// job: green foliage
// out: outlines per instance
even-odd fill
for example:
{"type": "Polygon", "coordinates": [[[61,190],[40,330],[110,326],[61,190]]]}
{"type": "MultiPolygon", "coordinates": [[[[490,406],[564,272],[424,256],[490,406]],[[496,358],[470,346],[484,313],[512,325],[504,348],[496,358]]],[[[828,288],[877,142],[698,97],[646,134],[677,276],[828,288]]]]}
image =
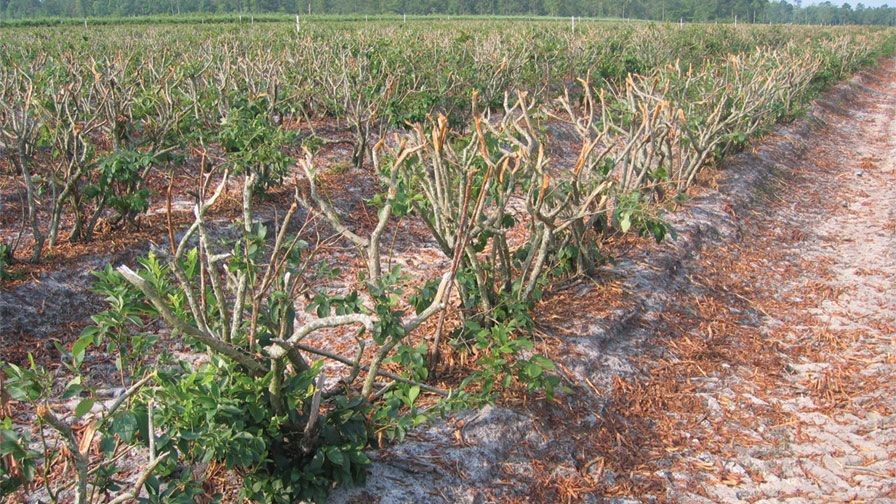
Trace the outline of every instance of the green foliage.
{"type": "Polygon", "coordinates": [[[383,396],[381,400],[373,407],[370,414],[373,424],[377,426],[377,442],[381,445],[402,441],[410,430],[430,420],[434,415],[435,411],[426,411],[418,407],[416,403],[421,391],[419,386],[395,382],[383,396]]]}
{"type": "Polygon", "coordinates": [[[559,385],[559,376],[554,373],[556,365],[549,359],[540,355],[532,355],[534,344],[526,335],[532,322],[528,315],[519,314],[515,317],[486,326],[471,320],[467,321],[454,341],[455,345],[471,345],[472,352],[477,355],[477,369],[463,381],[464,387],[475,385],[481,389],[474,395],[482,401],[491,401],[496,393],[502,389],[508,389],[516,383],[523,385],[528,391],[544,391],[548,399],[552,398],[559,385]],[[524,354],[531,354],[529,358],[524,358],[524,354]]]}
{"type": "Polygon", "coordinates": [[[632,192],[619,197],[617,205],[613,213],[613,226],[624,234],[634,230],[639,236],[651,236],[659,243],[668,236],[674,237],[674,230],[660,217],[656,216],[656,211],[644,202],[640,193],[632,192]]]}
{"type": "Polygon", "coordinates": [[[113,223],[123,222],[133,223],[137,216],[148,211],[150,191],[145,187],[144,175],[153,162],[153,154],[134,150],[118,150],[101,158],[98,165],[97,180],[86,187],[84,193],[86,197],[96,202],[97,207],[109,207],[116,212],[113,223]]]}
{"type": "Polygon", "coordinates": [[[37,403],[47,398],[52,390],[53,380],[46,370],[38,366],[30,359],[29,367],[21,367],[12,363],[4,363],[2,371],[6,377],[4,383],[5,390],[13,400],[29,403],[37,403]]]}
{"type": "MultiPolygon", "coordinates": [[[[310,399],[315,392],[314,381],[320,366],[290,378],[283,383],[283,394],[287,401],[286,414],[278,415],[272,406],[269,391],[271,375],[259,379],[251,377],[226,360],[215,357],[195,370],[186,365],[159,374],[159,388],[151,394],[157,406],[154,411],[156,424],[167,434],[157,442],[161,451],[173,450],[180,460],[191,462],[222,461],[227,468],[246,474],[242,492],[245,498],[258,501],[291,503],[300,500],[322,500],[334,482],[354,482],[364,478],[363,468],[370,462],[362,451],[367,444],[367,428],[361,401],[339,398],[333,402],[323,424],[317,427],[314,440],[309,440],[298,426],[308,421],[310,399]]],[[[173,458],[162,476],[170,475],[177,468],[173,458]]]]}
{"type": "MultiPolygon", "coordinates": [[[[414,181],[408,172],[399,172],[397,176],[397,182],[394,193],[390,195],[384,191],[379,192],[371,198],[370,203],[379,208],[385,205],[388,199],[392,205],[392,215],[399,218],[407,215],[411,213],[415,207],[424,203],[425,199],[419,191],[414,181]]],[[[381,180],[388,180],[390,174],[389,167],[396,161],[387,155],[383,159],[379,159],[381,180]]]]}
{"type": "Polygon", "coordinates": [[[8,280],[13,278],[13,275],[10,270],[13,260],[12,249],[7,243],[0,242],[0,281],[8,280]]]}
{"type": "Polygon", "coordinates": [[[614,40],[608,46],[601,58],[593,63],[593,69],[591,73],[593,82],[600,82],[604,80],[619,82],[623,81],[630,74],[639,74],[644,72],[647,68],[644,62],[640,60],[634,49],[626,44],[623,40],[614,40]]]}
{"type": "MultiPolygon", "coordinates": [[[[33,480],[41,459],[41,454],[30,447],[31,439],[29,434],[20,427],[14,425],[10,417],[0,418],[0,494],[11,494],[33,480]]],[[[52,391],[53,380],[45,370],[38,367],[32,359],[28,367],[21,367],[11,363],[3,363],[0,367],[0,373],[3,377],[3,390],[12,400],[24,403],[36,404],[45,400],[52,391]]]]}
{"type": "MultiPolygon", "coordinates": [[[[168,502],[188,499],[201,490],[201,480],[178,469],[183,465],[216,461],[243,475],[243,497],[256,501],[291,503],[300,500],[321,501],[334,483],[360,481],[369,462],[363,451],[368,444],[367,403],[359,398],[340,396],[325,400],[326,415],[321,415],[311,430],[304,428],[311,418],[311,400],[318,391],[315,385],[321,361],[306,371],[286,377],[279,386],[285,405],[276,405],[271,389],[280,372],[274,369],[262,376],[254,375],[231,360],[215,355],[197,367],[182,361],[163,365],[164,359],[152,362],[156,371],[155,386],[140,393],[135,403],[105,423],[103,437],[123,444],[148,443],[148,415],[153,415],[155,428],[164,434],[155,438],[156,451],[170,456],[147,482],[151,502],[168,502]]],[[[106,344],[106,351],[118,353],[124,377],[140,370],[158,341],[141,332],[145,318],[154,314],[137,290],[109,268],[97,274],[96,292],[103,294],[109,308],[93,317],[95,325],[89,326],[71,348],[72,369],[76,374],[90,349],[106,344]]],[[[166,278],[172,273],[152,254],[141,260],[141,276],[170,298],[177,295],[166,278]]],[[[18,396],[35,401],[44,393],[37,374],[12,367],[8,373],[18,396]]],[[[93,396],[79,375],[67,385],[64,397],[82,397],[75,410],[75,416],[83,416],[94,404],[93,396]]],[[[330,299],[326,309],[343,310],[348,303],[330,299]]],[[[188,275],[196,275],[190,255],[186,257],[184,268],[188,275]]],[[[106,443],[107,456],[111,456],[118,444],[106,443]]]]}
{"type": "Polygon", "coordinates": [[[153,312],[141,299],[139,292],[121,278],[108,264],[103,270],[93,272],[97,280],[94,284],[94,292],[104,298],[108,308],[91,317],[92,324],[85,328],[73,344],[71,352],[74,366],[79,367],[83,362],[88,348],[94,345],[99,346],[104,345],[106,353],[116,356],[115,364],[123,382],[130,376],[143,376],[152,354],[151,349],[159,338],[155,334],[142,331],[144,327],[144,318],[153,312]]]}
{"type": "MultiPolygon", "coordinates": [[[[799,110],[813,90],[842,78],[893,45],[894,36],[872,30],[646,25],[585,23],[572,32],[567,21],[473,20],[430,21],[426,26],[313,20],[298,35],[291,24],[267,24],[262,31],[236,26],[160,26],[147,31],[108,27],[87,33],[75,26],[57,31],[13,30],[0,48],[1,65],[21,79],[36,82],[38,166],[48,155],[57,168],[33,175],[41,198],[59,189],[59,171],[70,159],[63,128],[46,118],[59,111],[52,98],[61,92],[78,93],[76,129],[92,116],[102,114],[107,132],[94,133],[81,161],[86,171],[66,201],[80,217],[89,201],[98,217],[107,206],[115,212],[114,222],[132,222],[149,208],[148,174],[154,167],[201,164],[207,177],[223,158],[227,167],[253,181],[252,192],[282,184],[290,168],[295,124],[347,125],[361,159],[377,136],[378,192],[366,203],[375,210],[391,205],[393,217],[420,216],[441,234],[435,239],[448,259],[461,228],[468,232],[455,277],[462,323],[449,340],[456,352],[467,353],[472,371],[446,399],[432,400],[431,343],[405,322],[432,306],[441,283],[434,279],[415,289],[399,268],[364,275],[348,288],[340,281],[341,271],[324,258],[306,267],[308,243],[286,233],[289,250],[273,251],[278,229],[252,219],[250,193],[239,235],[212,243],[205,227],[184,240],[181,257],[150,254],[140,259],[139,278],[151,288],[145,292],[108,267],[97,273],[96,291],[107,303],[69,348],[57,345],[70,379],[62,385],[62,399],[73,403],[76,420],[92,419],[105,404],[90,381],[95,355],[113,355],[122,387],[148,376],[154,381],[120,409],[95,424],[99,442],[90,484],[103,491],[118,492],[116,453],[151,442],[168,457],[146,483],[147,502],[191,502],[203,493],[201,475],[190,470],[213,461],[243,478],[242,498],[270,502],[321,501],[333,485],[363,480],[368,446],[402,440],[409,430],[440,414],[492,401],[508,389],[552,396],[562,389],[554,363],[535,351],[532,309],[554,278],[589,272],[582,259],[598,257],[602,235],[612,230],[663,239],[674,234],[655,204],[665,187],[691,184],[674,164],[685,154],[702,153],[697,134],[717,116],[728,119],[749,101],[745,90],[770,73],[798,67],[801,81],[778,86],[757,102],[762,108],[710,132],[709,158],[695,160],[695,170],[744,145],[759,131],[799,110]],[[656,131],[673,131],[664,153],[609,153],[576,180],[548,143],[555,98],[578,77],[591,77],[601,109],[569,121],[584,138],[611,124],[609,145],[624,145],[637,136],[644,117],[664,117],[656,131]],[[354,334],[365,367],[372,352],[387,365],[392,381],[360,394],[355,383],[364,366],[350,362],[352,376],[323,392],[322,362],[307,364],[303,356],[270,357],[306,318],[363,316],[345,335],[354,334]],[[389,147],[394,128],[422,133],[402,146],[420,149],[400,167],[389,147]],[[200,354],[193,363],[168,355],[161,336],[200,354]],[[447,168],[437,186],[422,189],[438,155],[447,168]],[[619,183],[614,175],[628,166],[644,175],[619,183]],[[644,85],[638,99],[626,95],[635,80],[644,85]],[[596,198],[578,208],[564,203],[582,201],[593,189],[596,198]],[[506,111],[518,89],[525,104],[506,111]],[[295,314],[303,295],[308,314],[295,314]],[[437,211],[436,192],[449,202],[437,211]],[[483,211],[464,223],[479,202],[483,211]],[[89,83],[76,90],[63,82],[89,83]]],[[[0,424],[0,456],[16,461],[17,473],[2,465],[0,490],[11,491],[29,480],[39,464],[19,428],[6,419],[0,424]]],[[[3,366],[12,399],[40,408],[53,393],[53,379],[43,368],[3,366]]],[[[302,131],[301,146],[313,153],[334,140],[302,131]]],[[[569,5],[528,3],[531,12],[568,15],[569,5]]],[[[590,90],[579,84],[570,88],[570,109],[583,107],[590,90]]],[[[731,15],[708,6],[691,15],[707,19],[731,15]]],[[[0,245],[0,279],[12,258],[7,245],[0,245]]],[[[5,103],[24,103],[24,93],[4,88],[5,103]]],[[[616,15],[612,5],[579,7],[616,15]]],[[[327,4],[334,10],[356,8],[339,2],[327,4]]],[[[482,11],[484,2],[455,9],[482,11]]],[[[364,250],[364,236],[351,241],[364,250]]]]}
{"type": "Polygon", "coordinates": [[[37,451],[29,449],[30,437],[27,433],[21,433],[14,428],[10,418],[3,418],[0,422],[0,494],[9,495],[27,483],[33,480],[40,455],[37,451]]]}
{"type": "Polygon", "coordinates": [[[441,102],[441,96],[432,92],[419,91],[409,95],[402,100],[390,100],[386,103],[385,112],[386,117],[389,124],[395,127],[401,127],[407,124],[422,123],[427,117],[441,102]]]}
{"type": "Polygon", "coordinates": [[[233,106],[223,121],[219,135],[219,141],[227,153],[229,160],[235,169],[235,173],[253,173],[258,177],[257,186],[261,191],[282,183],[291,159],[281,151],[293,135],[274,125],[270,117],[267,99],[260,98],[255,100],[240,102],[233,106]]]}

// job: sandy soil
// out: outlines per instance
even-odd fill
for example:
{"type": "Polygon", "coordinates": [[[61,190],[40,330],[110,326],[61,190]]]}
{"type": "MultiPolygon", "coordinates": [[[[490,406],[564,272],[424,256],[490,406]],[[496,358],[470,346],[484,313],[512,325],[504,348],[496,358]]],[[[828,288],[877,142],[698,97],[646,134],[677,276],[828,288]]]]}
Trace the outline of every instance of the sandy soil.
{"type": "MultiPolygon", "coordinates": [[[[719,372],[709,373],[695,390],[708,404],[710,417],[727,418],[726,411],[739,410],[741,416],[753,416],[756,422],[727,422],[733,450],[687,453],[705,463],[705,471],[671,474],[670,493],[678,501],[735,502],[745,501],[830,502],[896,502],[896,234],[896,82],[891,66],[857,95],[850,111],[831,110],[826,126],[781,182],[771,212],[755,211],[756,236],[745,239],[732,257],[745,267],[736,272],[754,278],[755,307],[766,315],[758,330],[774,351],[780,353],[781,371],[755,370],[735,360],[719,372]],[[763,412],[768,409],[780,411],[784,421],[774,425],[763,412]]],[[[701,268],[713,267],[702,260],[701,268]]]]}
{"type": "MultiPolygon", "coordinates": [[[[549,293],[536,310],[538,344],[556,361],[570,391],[551,403],[510,398],[497,406],[457,414],[411,433],[405,442],[370,454],[375,461],[366,485],[336,490],[332,502],[651,502],[834,501],[896,502],[896,259],[896,61],[888,62],[826,93],[803,119],[776,130],[708,176],[689,203],[669,216],[678,233],[677,240],[659,245],[631,238],[613,245],[615,260],[594,279],[574,281],[549,293]]],[[[57,270],[21,283],[0,296],[1,357],[14,360],[39,347],[51,358],[50,338],[62,331],[67,342],[95,304],[83,293],[90,281],[89,269],[110,261],[124,261],[141,248],[129,245],[110,254],[79,253],[57,270]],[[81,310],[63,308],[75,297],[83,298],[81,310]]],[[[428,249],[407,255],[415,240],[398,244],[399,260],[423,272],[436,254],[428,249]]]]}
{"type": "Polygon", "coordinates": [[[879,67],[833,89],[813,106],[807,118],[779,129],[728,163],[716,180],[717,190],[705,191],[672,217],[680,234],[677,241],[659,246],[637,245],[594,283],[574,284],[545,301],[538,315],[550,352],[565,374],[573,393],[553,404],[495,407],[463,414],[416,432],[405,443],[373,453],[376,461],[366,486],[336,491],[333,502],[896,502],[896,209],[896,64],[887,60],[879,67]]]}

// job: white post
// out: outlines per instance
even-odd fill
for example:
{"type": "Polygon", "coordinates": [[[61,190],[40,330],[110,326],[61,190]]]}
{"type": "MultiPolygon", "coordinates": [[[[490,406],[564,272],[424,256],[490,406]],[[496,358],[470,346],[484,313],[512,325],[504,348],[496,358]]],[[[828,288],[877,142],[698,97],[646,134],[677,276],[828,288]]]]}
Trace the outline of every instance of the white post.
{"type": "Polygon", "coordinates": [[[300,19],[299,15],[297,13],[295,17],[296,23],[296,33],[299,34],[301,30],[300,19]]]}
{"type": "Polygon", "coordinates": [[[680,18],[680,27],[683,27],[683,18],[684,17],[680,18]]]}
{"type": "Polygon", "coordinates": [[[576,21],[575,16],[572,16],[571,19],[571,25],[572,31],[575,31],[576,27],[576,21]]]}
{"type": "Polygon", "coordinates": [[[84,27],[86,30],[88,26],[87,25],[87,19],[85,16],[84,23],[84,27]]]}
{"type": "Polygon", "coordinates": [[[734,18],[734,26],[736,27],[738,22],[738,18],[736,14],[734,18]]]}
{"type": "Polygon", "coordinates": [[[406,23],[407,21],[407,16],[405,12],[403,15],[403,22],[406,23]]]}

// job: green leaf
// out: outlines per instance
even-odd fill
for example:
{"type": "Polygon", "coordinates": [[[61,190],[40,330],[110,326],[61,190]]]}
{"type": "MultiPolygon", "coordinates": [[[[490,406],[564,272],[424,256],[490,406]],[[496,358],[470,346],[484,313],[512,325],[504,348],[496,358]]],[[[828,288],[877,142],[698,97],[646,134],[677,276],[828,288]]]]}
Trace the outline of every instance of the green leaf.
{"type": "Polygon", "coordinates": [[[631,223],[630,216],[629,214],[626,214],[621,217],[620,222],[620,228],[623,233],[627,233],[631,227],[631,223]]]}
{"type": "Polygon", "coordinates": [[[85,398],[79,402],[75,409],[75,416],[78,418],[82,417],[91,410],[95,402],[92,398],[85,398]]]}
{"type": "Polygon", "coordinates": [[[80,384],[80,380],[76,383],[72,381],[66,388],[62,396],[63,400],[78,396],[86,389],[80,384]]]}
{"type": "Polygon", "coordinates": [[[543,369],[537,365],[531,364],[527,366],[526,371],[529,378],[532,379],[539,377],[543,373],[543,369]]]}
{"type": "Polygon", "coordinates": [[[408,399],[410,404],[413,404],[418,396],[419,396],[421,390],[419,386],[413,386],[409,389],[408,394],[408,399]]]}
{"type": "Polygon", "coordinates": [[[85,330],[79,338],[74,343],[72,347],[72,354],[74,363],[76,367],[80,366],[82,364],[87,348],[94,342],[94,332],[92,331],[85,330]]]}
{"type": "Polygon", "coordinates": [[[344,465],[344,458],[343,454],[340,450],[333,448],[326,450],[326,454],[328,459],[333,463],[340,466],[344,465]]]}
{"type": "Polygon", "coordinates": [[[553,370],[556,368],[554,362],[547,358],[539,355],[535,355],[529,360],[533,363],[539,366],[543,369],[548,370],[553,370]]]}
{"type": "Polygon", "coordinates": [[[101,440],[100,447],[104,454],[109,455],[113,453],[115,449],[116,445],[115,439],[111,436],[103,436],[101,440]]]}
{"type": "Polygon", "coordinates": [[[116,415],[112,423],[110,431],[119,437],[123,442],[128,443],[132,441],[138,425],[136,416],[133,413],[125,412],[120,414],[116,415]]]}

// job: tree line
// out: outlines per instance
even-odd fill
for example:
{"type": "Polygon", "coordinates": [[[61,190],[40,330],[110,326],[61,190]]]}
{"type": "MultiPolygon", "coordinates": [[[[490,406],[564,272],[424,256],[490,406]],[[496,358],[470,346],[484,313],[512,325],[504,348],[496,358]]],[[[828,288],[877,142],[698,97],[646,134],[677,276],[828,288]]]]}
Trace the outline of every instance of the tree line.
{"type": "Polygon", "coordinates": [[[828,1],[819,4],[802,6],[800,2],[757,0],[151,0],[0,0],[0,12],[4,19],[55,17],[118,17],[193,14],[280,13],[286,14],[303,13],[321,14],[506,15],[609,17],[689,22],[736,21],[750,23],[844,24],[896,25],[896,8],[888,6],[868,7],[860,3],[855,8],[845,2],[840,7],[828,1]]]}

